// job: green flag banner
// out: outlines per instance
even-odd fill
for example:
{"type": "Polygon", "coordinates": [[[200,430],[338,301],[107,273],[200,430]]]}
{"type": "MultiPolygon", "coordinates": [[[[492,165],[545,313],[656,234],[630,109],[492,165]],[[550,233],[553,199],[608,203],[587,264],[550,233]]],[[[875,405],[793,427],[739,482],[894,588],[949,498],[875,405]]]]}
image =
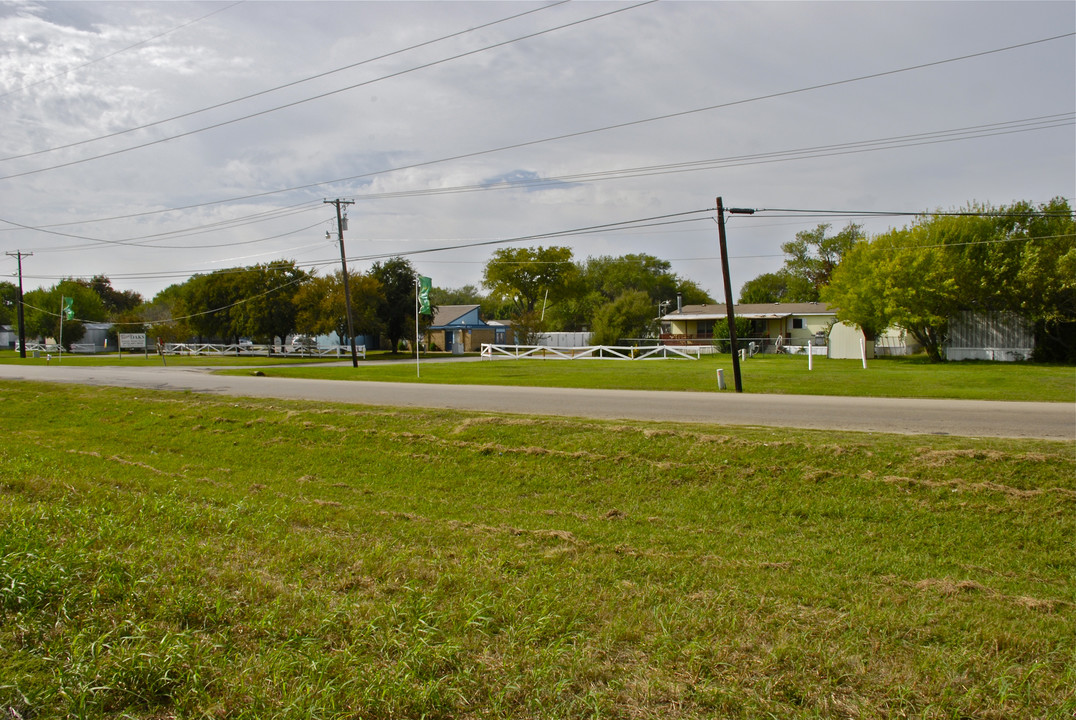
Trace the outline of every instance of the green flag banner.
{"type": "Polygon", "coordinates": [[[73,297],[62,296],[62,315],[65,320],[71,320],[74,318],[73,301],[73,297]]]}
{"type": "Polygon", "coordinates": [[[419,312],[422,314],[431,314],[431,309],[429,295],[432,285],[432,279],[424,276],[419,276],[419,297],[420,307],[419,312]]]}

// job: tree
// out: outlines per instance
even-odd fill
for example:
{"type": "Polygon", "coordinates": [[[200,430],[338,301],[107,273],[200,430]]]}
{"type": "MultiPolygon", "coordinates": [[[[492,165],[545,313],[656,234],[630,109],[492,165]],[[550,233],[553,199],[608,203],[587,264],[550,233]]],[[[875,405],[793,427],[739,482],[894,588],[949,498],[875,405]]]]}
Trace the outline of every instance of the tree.
{"type": "Polygon", "coordinates": [[[484,268],[483,285],[491,290],[491,294],[500,300],[514,302],[520,312],[533,312],[541,304],[544,309],[547,304],[555,304],[564,298],[576,268],[571,261],[572,253],[568,247],[544,247],[536,248],[498,249],[484,268]]]}
{"type": "Polygon", "coordinates": [[[597,315],[601,309],[627,292],[642,291],[649,299],[652,317],[656,317],[661,302],[673,303],[679,293],[687,304],[712,302],[711,297],[693,281],[680,279],[672,270],[669,262],[647,254],[631,254],[617,257],[608,256],[592,257],[577,266],[569,281],[564,297],[552,310],[552,324],[567,330],[578,330],[597,327],[597,315]]]}
{"type": "Polygon", "coordinates": [[[795,276],[783,269],[775,273],[765,273],[745,283],[741,288],[739,304],[754,304],[796,302],[807,302],[803,298],[810,297],[812,293],[809,283],[802,278],[795,276]]]}
{"type": "Polygon", "coordinates": [[[856,243],[833,275],[822,297],[839,308],[837,317],[860,326],[868,336],[891,324],[900,325],[923,345],[932,360],[941,360],[950,318],[963,311],[1013,312],[1036,324],[1037,336],[1047,341],[1044,352],[1053,357],[1076,357],[1064,333],[1076,318],[1076,254],[1072,213],[1067,201],[1059,198],[1038,206],[1023,202],[995,209],[985,205],[969,205],[956,214],[938,213],[921,219],[910,226],[882,234],[869,242],[856,243]],[[1049,327],[1057,341],[1050,343],[1049,327]]]}
{"type": "Polygon", "coordinates": [[[624,292],[614,300],[602,306],[594,316],[592,343],[603,345],[616,345],[620,339],[638,337],[646,335],[655,319],[655,307],[647,293],[640,290],[629,290],[624,292]]]}
{"type": "Polygon", "coordinates": [[[189,322],[190,313],[185,298],[186,289],[185,284],[173,284],[160,291],[152,300],[141,308],[141,319],[148,324],[147,332],[164,342],[185,342],[193,337],[194,331],[189,322]]]}
{"type": "Polygon", "coordinates": [[[2,281],[0,284],[0,325],[15,325],[17,318],[18,294],[18,287],[13,283],[2,281]]]}
{"type": "Polygon", "coordinates": [[[378,310],[378,315],[384,335],[388,338],[391,351],[395,352],[403,339],[409,337],[413,328],[415,305],[416,281],[417,275],[410,262],[397,256],[382,263],[374,263],[369,275],[379,282],[381,289],[382,301],[378,310]]]}
{"type": "Polygon", "coordinates": [[[886,289],[885,278],[878,268],[885,263],[884,252],[880,246],[864,240],[855,244],[832,274],[829,284],[822,289],[821,300],[836,308],[836,320],[860,327],[867,340],[876,340],[892,323],[893,313],[886,299],[886,289]]]}
{"type": "Polygon", "coordinates": [[[131,311],[143,304],[143,299],[140,294],[133,290],[119,291],[113,288],[109,278],[102,275],[93,276],[90,281],[79,281],[97,293],[104,305],[108,314],[112,316],[131,311]]]}
{"type": "Polygon", "coordinates": [[[62,323],[62,343],[67,348],[82,339],[85,333],[84,321],[98,322],[106,320],[107,312],[98,295],[83,283],[73,279],[66,279],[51,288],[34,290],[24,294],[24,317],[26,325],[26,335],[29,337],[54,338],[61,341],[61,306],[63,296],[72,298],[75,317],[71,319],[64,319],[62,323]]]}
{"type": "Polygon", "coordinates": [[[237,343],[242,334],[236,321],[235,307],[243,300],[242,274],[246,271],[242,268],[232,268],[213,272],[207,275],[194,275],[184,286],[183,301],[189,315],[188,323],[199,339],[218,339],[237,343]]]}
{"type": "MultiPolygon", "coordinates": [[[[313,276],[301,285],[294,299],[296,307],[296,327],[299,332],[315,335],[327,334],[335,332],[342,343],[349,342],[347,320],[341,271],[336,271],[333,275],[324,277],[313,276]]],[[[376,279],[368,275],[349,276],[353,325],[356,334],[380,335],[382,328],[378,313],[382,300],[381,285],[376,279]]]]}
{"type": "Polygon", "coordinates": [[[300,286],[308,277],[307,273],[297,267],[293,261],[288,261],[254,266],[241,273],[238,278],[242,301],[233,310],[234,326],[237,334],[265,340],[271,347],[275,337],[279,337],[282,345],[288,335],[294,332],[296,325],[296,306],[294,300],[300,286]]]}
{"type": "Polygon", "coordinates": [[[677,294],[680,295],[684,304],[711,304],[715,302],[713,297],[694,281],[685,279],[679,279],[677,286],[677,294]]]}
{"type": "Polygon", "coordinates": [[[588,258],[584,266],[583,273],[588,288],[598,291],[608,300],[613,300],[630,291],[642,291],[654,303],[674,299],[677,291],[678,279],[671,269],[669,262],[647,254],[630,254],[618,257],[603,256],[595,258],[588,258]]]}
{"type": "Polygon", "coordinates": [[[786,254],[784,270],[794,279],[801,281],[789,283],[790,294],[786,302],[810,302],[819,300],[821,288],[828,284],[830,276],[848,250],[859,240],[863,239],[861,226],[850,223],[835,236],[827,236],[830,224],[820,224],[813,230],[798,232],[795,240],[783,244],[782,249],[786,254]]]}
{"type": "Polygon", "coordinates": [[[475,285],[467,284],[460,288],[451,288],[445,289],[433,287],[430,294],[431,302],[439,306],[448,305],[467,305],[480,304],[486,299],[475,285]]]}

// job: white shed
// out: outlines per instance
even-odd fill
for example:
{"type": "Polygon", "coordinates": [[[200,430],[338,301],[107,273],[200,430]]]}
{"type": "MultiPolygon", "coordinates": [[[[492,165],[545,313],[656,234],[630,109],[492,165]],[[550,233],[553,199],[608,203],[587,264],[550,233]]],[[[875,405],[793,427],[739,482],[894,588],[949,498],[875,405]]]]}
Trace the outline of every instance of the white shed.
{"type": "Polygon", "coordinates": [[[829,334],[828,343],[828,357],[834,359],[860,359],[865,349],[867,359],[874,359],[874,341],[868,341],[861,330],[855,326],[841,322],[832,324],[829,334]]]}

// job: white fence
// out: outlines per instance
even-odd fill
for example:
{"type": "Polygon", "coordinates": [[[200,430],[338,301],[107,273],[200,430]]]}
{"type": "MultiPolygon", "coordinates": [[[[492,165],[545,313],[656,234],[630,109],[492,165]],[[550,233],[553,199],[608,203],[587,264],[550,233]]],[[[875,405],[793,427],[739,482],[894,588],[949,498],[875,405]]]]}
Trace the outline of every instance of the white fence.
{"type": "Polygon", "coordinates": [[[691,346],[645,346],[641,347],[627,346],[598,346],[556,347],[536,345],[507,345],[481,344],[481,356],[488,359],[503,357],[518,359],[525,358],[554,359],[596,359],[600,358],[633,360],[677,357],[695,360],[699,359],[699,348],[691,346]]]}
{"type": "MultiPolygon", "coordinates": [[[[323,357],[334,357],[339,358],[350,357],[350,346],[345,345],[317,346],[295,346],[239,344],[178,343],[165,343],[163,350],[165,355],[190,356],[231,356],[235,357],[250,356],[323,357]]],[[[53,343],[26,342],[26,351],[51,354],[60,352],[60,347],[53,343]]],[[[103,352],[90,343],[73,343],[70,354],[90,354],[103,352]]],[[[127,354],[142,354],[143,348],[124,348],[127,354]]],[[[366,350],[364,345],[357,345],[356,349],[358,355],[365,359],[366,350]]],[[[147,348],[148,352],[157,354],[157,348],[152,345],[147,348]]]]}
{"type": "MultiPolygon", "coordinates": [[[[267,356],[275,355],[291,357],[332,357],[341,358],[350,356],[350,346],[336,345],[322,347],[318,346],[294,346],[243,344],[225,344],[166,343],[163,350],[165,355],[196,356],[267,356]]],[[[365,346],[356,346],[357,354],[365,359],[366,355],[365,346]]]]}

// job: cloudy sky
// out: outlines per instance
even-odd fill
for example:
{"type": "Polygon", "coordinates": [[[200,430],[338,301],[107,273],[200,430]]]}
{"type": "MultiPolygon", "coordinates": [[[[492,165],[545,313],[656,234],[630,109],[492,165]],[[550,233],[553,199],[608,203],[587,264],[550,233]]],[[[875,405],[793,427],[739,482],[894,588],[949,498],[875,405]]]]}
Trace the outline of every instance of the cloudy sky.
{"type": "MultiPolygon", "coordinates": [[[[577,258],[642,252],[656,255],[718,297],[722,294],[714,206],[719,194],[726,205],[769,210],[727,221],[733,286],[781,266],[780,244],[823,221],[842,228],[851,217],[785,212],[791,210],[888,213],[1076,196],[1076,2],[549,2],[17,2],[0,2],[0,251],[34,253],[23,262],[26,289],[53,284],[62,277],[107,274],[116,288],[137,290],[147,297],[196,273],[289,258],[324,275],[340,266],[331,198],[352,199],[345,239],[350,269],[365,272],[375,260],[404,254],[441,288],[477,284],[497,241],[523,238],[507,246],[569,245],[577,258]]],[[[875,233],[909,222],[898,215],[855,218],[875,233]]],[[[0,277],[15,274],[15,258],[0,254],[0,277]]]]}

